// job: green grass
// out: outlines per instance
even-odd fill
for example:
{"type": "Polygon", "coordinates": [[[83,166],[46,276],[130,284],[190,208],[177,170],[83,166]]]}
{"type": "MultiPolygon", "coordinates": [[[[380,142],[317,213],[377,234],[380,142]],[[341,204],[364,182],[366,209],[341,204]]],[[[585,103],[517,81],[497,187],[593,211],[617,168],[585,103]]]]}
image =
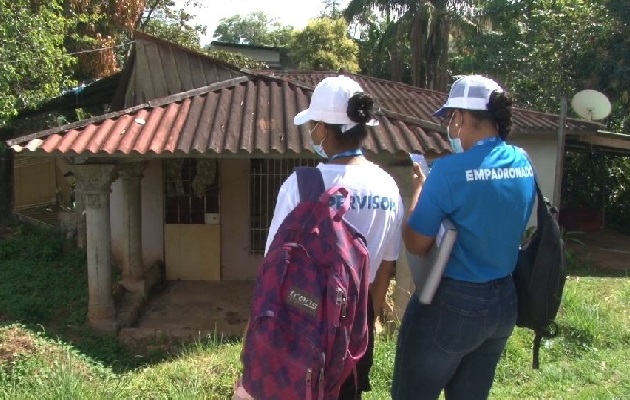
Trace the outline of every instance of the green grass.
{"type": "MultiPolygon", "coordinates": [[[[240,343],[208,338],[186,346],[176,347],[168,353],[160,352],[149,355],[124,348],[115,339],[94,335],[86,326],[87,283],[83,255],[53,233],[20,226],[11,238],[0,241],[0,399],[228,399],[239,368],[240,343]]],[[[602,272],[584,265],[573,265],[567,283],[559,320],[561,336],[543,343],[540,370],[531,370],[531,332],[518,328],[511,338],[498,368],[491,398],[502,399],[524,398],[559,399],[630,399],[630,281],[626,272],[602,272]]],[[[378,336],[372,376],[373,390],[365,399],[387,399],[397,339],[393,336],[378,336]]]]}

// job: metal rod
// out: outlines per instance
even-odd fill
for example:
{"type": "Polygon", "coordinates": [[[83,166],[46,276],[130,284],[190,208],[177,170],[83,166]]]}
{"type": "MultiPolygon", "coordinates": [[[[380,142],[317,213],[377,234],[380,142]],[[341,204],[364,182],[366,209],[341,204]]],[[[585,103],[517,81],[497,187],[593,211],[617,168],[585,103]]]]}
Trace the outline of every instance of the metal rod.
{"type": "MultiPolygon", "coordinates": [[[[563,169],[565,153],[566,120],[567,116],[567,98],[562,95],[561,102],[561,111],[559,120],[558,135],[558,140],[555,175],[555,181],[553,199],[553,203],[558,209],[560,208],[562,185],[563,175],[563,169]]],[[[558,218],[558,214],[555,214],[556,218],[558,218]]]]}

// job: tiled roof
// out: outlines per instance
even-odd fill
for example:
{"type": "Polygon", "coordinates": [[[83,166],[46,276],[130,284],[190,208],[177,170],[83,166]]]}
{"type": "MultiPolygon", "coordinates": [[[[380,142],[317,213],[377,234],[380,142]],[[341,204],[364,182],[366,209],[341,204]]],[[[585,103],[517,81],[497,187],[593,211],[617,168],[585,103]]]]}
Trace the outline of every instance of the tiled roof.
{"type": "MultiPolygon", "coordinates": [[[[432,116],[432,113],[445,103],[447,94],[427,89],[420,88],[397,82],[356,74],[344,72],[343,74],[351,77],[358,82],[365,91],[373,96],[378,105],[384,109],[423,120],[439,123],[438,119],[432,116]]],[[[557,133],[559,124],[559,116],[513,107],[513,133],[557,133]]],[[[277,71],[261,70],[256,73],[271,75],[306,85],[314,88],[324,77],[340,75],[339,73],[324,71],[277,71]]],[[[575,133],[584,131],[593,132],[602,128],[602,125],[582,120],[567,118],[566,125],[567,133],[575,133]]]]}
{"type": "MultiPolygon", "coordinates": [[[[253,74],[209,85],[205,87],[151,101],[131,108],[14,139],[6,142],[15,149],[26,148],[46,153],[69,154],[213,154],[253,154],[286,155],[312,152],[307,127],[293,125],[294,114],[308,106],[312,89],[303,85],[272,77],[253,74]]],[[[364,148],[372,154],[393,154],[412,151],[440,154],[450,151],[448,144],[441,135],[432,129],[434,124],[384,110],[378,114],[379,125],[370,129],[364,148]]]]}

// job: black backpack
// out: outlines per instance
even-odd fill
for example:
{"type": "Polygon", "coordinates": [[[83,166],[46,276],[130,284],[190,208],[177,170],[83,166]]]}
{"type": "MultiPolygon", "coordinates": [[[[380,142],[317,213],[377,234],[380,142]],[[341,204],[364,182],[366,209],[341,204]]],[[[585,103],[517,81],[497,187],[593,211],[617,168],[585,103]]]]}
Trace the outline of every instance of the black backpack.
{"type": "Polygon", "coordinates": [[[533,354],[532,369],[539,369],[539,351],[542,339],[554,337],[558,334],[558,328],[554,321],[560,305],[567,272],[565,257],[565,249],[560,228],[553,214],[557,213],[557,209],[550,204],[543,196],[536,178],[537,201],[538,205],[537,214],[537,229],[520,249],[517,264],[513,273],[518,299],[518,309],[517,326],[532,329],[535,334],[533,345],[533,354]]]}

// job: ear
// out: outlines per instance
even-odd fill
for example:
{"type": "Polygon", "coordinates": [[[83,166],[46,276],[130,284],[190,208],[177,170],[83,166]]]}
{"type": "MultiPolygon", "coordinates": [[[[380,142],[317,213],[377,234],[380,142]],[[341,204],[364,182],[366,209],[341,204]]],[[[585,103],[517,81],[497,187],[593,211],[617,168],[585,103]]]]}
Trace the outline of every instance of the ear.
{"type": "Polygon", "coordinates": [[[455,113],[454,120],[455,126],[458,127],[463,126],[467,119],[467,113],[462,111],[463,110],[457,110],[453,112],[455,113]]]}
{"type": "Polygon", "coordinates": [[[329,128],[328,127],[325,123],[321,123],[320,132],[321,130],[321,138],[324,140],[328,139],[329,132],[329,128]]]}
{"type": "Polygon", "coordinates": [[[319,122],[317,126],[311,135],[312,139],[317,143],[321,143],[323,141],[327,138],[328,130],[326,126],[323,122],[319,122]]]}
{"type": "Polygon", "coordinates": [[[461,123],[462,122],[458,120],[461,118],[461,115],[458,110],[453,110],[452,114],[451,115],[451,122],[453,125],[453,127],[459,127],[461,123]]]}

